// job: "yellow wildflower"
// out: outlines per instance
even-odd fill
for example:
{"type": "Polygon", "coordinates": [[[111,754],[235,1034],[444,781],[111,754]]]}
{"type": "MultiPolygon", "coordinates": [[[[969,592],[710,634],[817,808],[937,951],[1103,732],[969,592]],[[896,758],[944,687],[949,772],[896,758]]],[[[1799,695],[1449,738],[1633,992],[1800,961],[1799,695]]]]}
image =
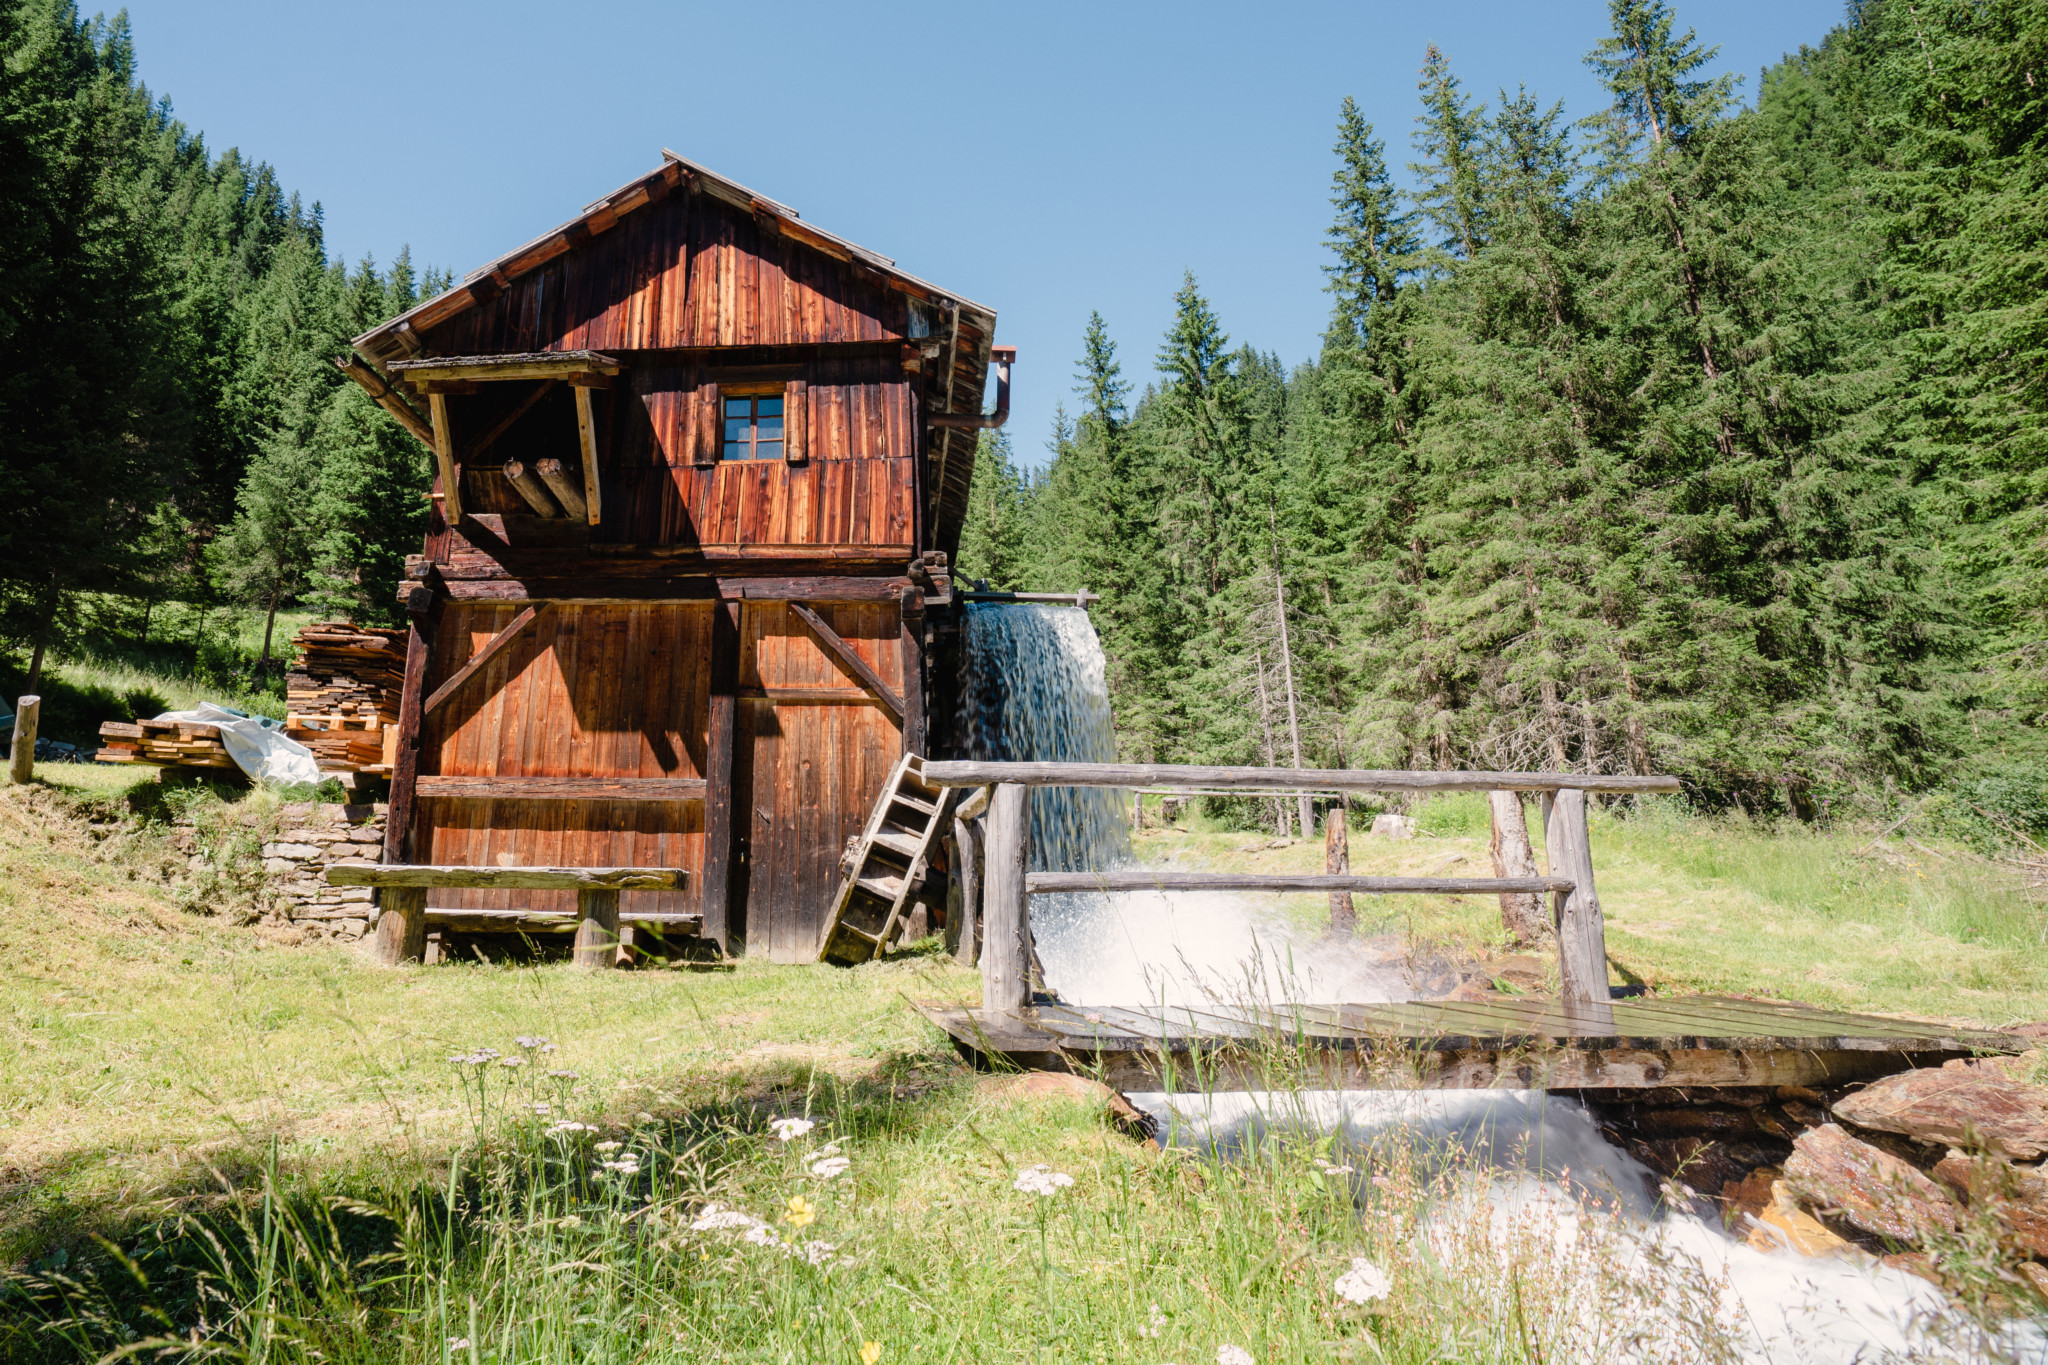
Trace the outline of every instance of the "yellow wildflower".
{"type": "Polygon", "coordinates": [[[861,1365],[876,1365],[882,1354],[882,1344],[874,1341],[863,1342],[860,1352],[861,1365]]]}
{"type": "Polygon", "coordinates": [[[815,1221],[817,1217],[816,1208],[800,1196],[793,1196],[788,1201],[784,1221],[798,1229],[806,1227],[815,1221]]]}

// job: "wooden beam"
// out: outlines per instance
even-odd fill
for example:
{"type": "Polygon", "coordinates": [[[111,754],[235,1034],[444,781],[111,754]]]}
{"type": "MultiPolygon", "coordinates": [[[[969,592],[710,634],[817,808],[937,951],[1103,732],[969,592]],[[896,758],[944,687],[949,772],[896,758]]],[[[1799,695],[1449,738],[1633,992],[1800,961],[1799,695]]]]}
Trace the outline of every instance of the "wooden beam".
{"type": "MultiPolygon", "coordinates": [[[[494,910],[428,908],[426,918],[429,928],[460,933],[505,933],[556,934],[574,932],[580,921],[574,913],[548,912],[510,909],[494,910]]],[[[621,924],[646,924],[662,930],[679,929],[694,933],[702,921],[697,914],[666,912],[632,912],[621,910],[621,924]]]]}
{"type": "Polygon", "coordinates": [[[923,598],[920,588],[910,587],[904,589],[899,599],[899,643],[901,674],[903,680],[901,722],[903,752],[924,755],[927,747],[923,676],[923,598]]]}
{"type": "Polygon", "coordinates": [[[982,1009],[995,1013],[1012,1013],[1030,1005],[1029,965],[1031,958],[1026,874],[1030,858],[1030,789],[1007,782],[996,787],[987,816],[983,892],[982,1009]]]}
{"type": "MultiPolygon", "coordinates": [[[[1347,818],[1346,807],[1339,803],[1325,811],[1325,873],[1331,876],[1349,876],[1347,818]]],[[[1356,933],[1356,911],[1349,890],[1332,890],[1329,896],[1330,932],[1348,939],[1356,933]]]]}
{"type": "Polygon", "coordinates": [[[706,781],[698,778],[579,777],[495,776],[421,776],[415,781],[419,798],[482,800],[601,801],[656,802],[701,801],[706,795],[706,781]]]}
{"type": "Polygon", "coordinates": [[[578,520],[586,520],[590,515],[583,491],[567,475],[559,459],[541,459],[533,468],[571,517],[578,520]]]}
{"type": "Polygon", "coordinates": [[[540,383],[503,418],[464,452],[463,459],[465,463],[474,461],[538,403],[559,382],[551,378],[540,383]]]}
{"type": "Polygon", "coordinates": [[[589,524],[596,525],[600,523],[601,505],[597,448],[590,388],[579,386],[574,389],[580,446],[583,466],[583,490],[589,524]]]}
{"type": "Polygon", "coordinates": [[[502,468],[507,480],[536,513],[543,518],[559,519],[563,513],[554,501],[545,485],[530,472],[521,461],[508,461],[502,468]]]}
{"type": "Polygon", "coordinates": [[[435,447],[432,428],[428,421],[372,367],[359,356],[352,352],[334,358],[335,365],[369,394],[373,401],[400,423],[402,427],[431,450],[435,447]]]}
{"type": "Polygon", "coordinates": [[[681,869],[641,867],[499,867],[456,865],[399,865],[346,861],[328,865],[325,876],[329,885],[416,888],[513,889],[536,890],[669,890],[682,888],[686,874],[681,869]]]}
{"type": "Polygon", "coordinates": [[[1339,770],[1127,764],[956,762],[928,762],[924,770],[927,781],[939,786],[976,786],[1008,782],[1037,786],[1093,786],[1127,788],[1207,787],[1251,791],[1478,791],[1497,790],[1554,791],[1565,789],[1637,794],[1680,791],[1680,779],[1668,776],[1602,776],[1570,773],[1376,770],[1339,770]]]}
{"type": "Polygon", "coordinates": [[[578,376],[610,377],[619,373],[624,365],[619,359],[593,351],[582,350],[561,352],[535,352],[480,356],[441,357],[391,362],[387,368],[413,382],[424,380],[473,380],[490,381],[555,378],[572,380],[578,376]]]}
{"type": "Polygon", "coordinates": [[[759,701],[777,704],[883,705],[881,701],[866,689],[838,687],[834,688],[741,688],[736,695],[743,701],[759,701]]]}
{"type": "Polygon", "coordinates": [[[461,509],[458,467],[455,460],[452,435],[445,394],[429,394],[430,411],[432,416],[433,441],[440,477],[445,519],[450,527],[460,527],[461,509]]]}
{"type": "Polygon", "coordinates": [[[517,614],[509,624],[490,639],[459,669],[427,698],[423,707],[423,715],[429,715],[530,625],[537,616],[538,606],[528,606],[517,614]]]}
{"type": "Polygon", "coordinates": [[[788,608],[811,632],[838,666],[890,710],[900,726],[905,716],[904,702],[886,684],[813,609],[801,602],[789,601],[788,608]]]}
{"type": "Polygon", "coordinates": [[[1570,888],[1553,891],[1561,976],[1561,997],[1568,1002],[1606,1003],[1611,999],[1604,938],[1604,922],[1594,881],[1587,824],[1586,791],[1568,787],[1556,792],[1548,812],[1546,838],[1548,871],[1571,881],[1570,888]]]}
{"type": "Polygon", "coordinates": [[[1109,892],[1209,890],[1381,894],[1492,894],[1504,891],[1569,892],[1573,882],[1561,877],[1491,878],[1392,877],[1315,874],[1258,874],[1135,872],[1039,872],[1028,874],[1028,894],[1098,891],[1109,892]]]}
{"type": "Polygon", "coordinates": [[[721,952],[730,958],[744,953],[746,932],[745,905],[731,897],[730,876],[734,853],[734,756],[741,644],[738,624],[739,604],[714,604],[709,664],[705,779],[707,783],[701,889],[702,935],[716,942],[721,952]]]}
{"type": "Polygon", "coordinates": [[[408,644],[382,858],[386,864],[404,863],[408,855],[421,737],[425,680],[442,599],[426,588],[417,589],[427,597],[422,610],[413,611],[414,602],[408,604],[408,644]]]}

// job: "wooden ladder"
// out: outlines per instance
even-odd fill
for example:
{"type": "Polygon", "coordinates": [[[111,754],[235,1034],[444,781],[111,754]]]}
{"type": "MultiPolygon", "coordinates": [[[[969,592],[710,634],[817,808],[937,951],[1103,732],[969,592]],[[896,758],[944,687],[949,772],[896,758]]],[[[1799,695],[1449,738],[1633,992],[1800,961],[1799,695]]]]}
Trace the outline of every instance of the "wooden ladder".
{"type": "Polygon", "coordinates": [[[950,793],[925,782],[921,757],[907,753],[891,772],[847,864],[847,874],[836,895],[826,923],[818,960],[853,966],[872,959],[888,945],[901,928],[906,906],[925,873],[932,847],[941,835],[950,793]]]}

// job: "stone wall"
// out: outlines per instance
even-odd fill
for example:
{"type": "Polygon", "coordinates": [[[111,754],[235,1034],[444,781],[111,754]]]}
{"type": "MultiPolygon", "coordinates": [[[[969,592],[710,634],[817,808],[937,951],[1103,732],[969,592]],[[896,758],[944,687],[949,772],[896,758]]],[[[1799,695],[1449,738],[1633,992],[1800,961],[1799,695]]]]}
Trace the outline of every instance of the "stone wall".
{"type": "Polygon", "coordinates": [[[346,940],[360,939],[376,917],[371,888],[328,886],[322,874],[330,862],[379,860],[388,805],[372,804],[291,803],[280,808],[280,833],[260,849],[272,892],[267,917],[282,921],[313,937],[346,940]]]}

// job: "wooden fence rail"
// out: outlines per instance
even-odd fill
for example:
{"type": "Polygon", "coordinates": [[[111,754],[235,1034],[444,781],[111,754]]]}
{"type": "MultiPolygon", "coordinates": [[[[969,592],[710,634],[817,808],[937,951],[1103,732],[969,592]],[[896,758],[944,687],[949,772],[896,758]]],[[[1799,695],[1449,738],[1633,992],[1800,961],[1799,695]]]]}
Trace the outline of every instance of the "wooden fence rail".
{"type": "Polygon", "coordinates": [[[1256,767],[1205,767],[1176,765],[970,762],[928,762],[924,769],[927,781],[944,787],[975,787],[1005,782],[1029,786],[1084,786],[1149,789],[1202,787],[1254,792],[1437,792],[1502,790],[1552,792],[1566,789],[1617,794],[1677,793],[1682,787],[1677,777],[1521,772],[1363,770],[1320,770],[1256,767]]]}
{"type": "Polygon", "coordinates": [[[1031,1005],[1029,896],[1059,892],[1219,889],[1223,890],[1451,894],[1550,893],[1558,938],[1563,1002],[1606,1005],[1610,998],[1602,917],[1592,870],[1587,824],[1587,792],[1643,793],[1679,791],[1676,777],[1569,774],[1191,767],[1159,765],[962,762],[925,763],[925,781],[941,787],[988,787],[982,902],[983,1009],[1011,1013],[1031,1005]],[[1541,794],[1549,876],[1477,878],[1387,878],[1322,875],[1220,874],[1147,872],[1030,872],[1030,786],[1204,787],[1234,791],[1312,790],[1325,791],[1533,791],[1541,794]]]}

